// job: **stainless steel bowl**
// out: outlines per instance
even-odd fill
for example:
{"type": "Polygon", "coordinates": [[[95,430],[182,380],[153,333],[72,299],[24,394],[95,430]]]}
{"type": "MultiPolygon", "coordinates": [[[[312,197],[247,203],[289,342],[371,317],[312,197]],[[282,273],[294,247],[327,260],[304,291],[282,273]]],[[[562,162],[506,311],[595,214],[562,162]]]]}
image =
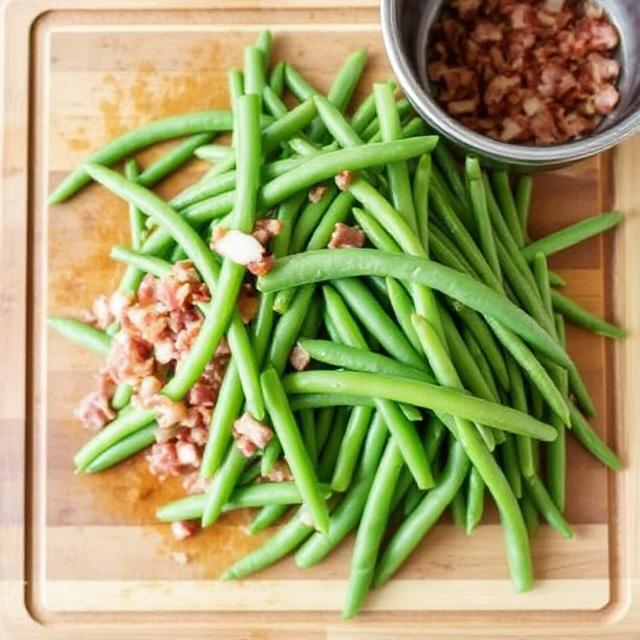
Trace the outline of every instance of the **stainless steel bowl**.
{"type": "Polygon", "coordinates": [[[619,88],[621,99],[616,109],[588,136],[581,140],[550,146],[537,146],[499,142],[467,128],[441,108],[435,99],[426,74],[426,50],[431,27],[445,0],[381,0],[381,19],[385,47],[393,69],[406,95],[418,113],[435,129],[465,152],[477,153],[499,165],[530,170],[548,169],[570,163],[599,153],[614,146],[640,129],[640,0],[599,0],[601,4],[618,30],[621,42],[618,53],[621,69],[619,88]]]}

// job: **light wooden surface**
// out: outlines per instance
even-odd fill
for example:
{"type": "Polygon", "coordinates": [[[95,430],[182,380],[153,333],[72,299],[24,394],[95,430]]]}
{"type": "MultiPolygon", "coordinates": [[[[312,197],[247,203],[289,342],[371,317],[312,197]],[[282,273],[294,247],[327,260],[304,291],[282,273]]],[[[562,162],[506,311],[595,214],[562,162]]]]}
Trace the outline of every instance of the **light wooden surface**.
{"type": "MultiPolygon", "coordinates": [[[[595,239],[554,259],[553,266],[569,280],[568,293],[596,312],[619,320],[633,331],[630,339],[619,349],[577,329],[569,330],[569,346],[596,400],[600,415],[594,424],[622,453],[628,469],[614,477],[571,442],[568,516],[577,530],[574,541],[564,541],[544,527],[533,545],[538,584],[530,594],[516,595],[510,591],[500,531],[492,516],[471,539],[449,524],[441,524],[430,534],[392,584],[372,597],[364,614],[346,625],[337,616],[347,573],[350,541],[316,569],[301,572],[288,560],[241,584],[219,583],[216,578],[224,567],[261,541],[242,532],[249,514],[231,514],[215,527],[180,546],[172,544],[167,529],[153,521],[154,506],[179,494],[174,483],[158,487],[138,461],[96,477],[74,477],[69,460],[86,436],[71,417],[75,403],[92,385],[99,359],[78,350],[44,329],[45,314],[75,314],[100,293],[112,289],[120,272],[106,258],[111,243],[127,241],[125,205],[94,185],[69,203],[46,211],[45,194],[94,147],[131,126],[172,113],[227,105],[225,70],[241,62],[239,49],[267,25],[275,32],[274,58],[291,60],[320,88],[325,90],[344,55],[366,44],[372,56],[363,84],[388,75],[373,1],[353,2],[229,0],[215,5],[194,1],[85,2],[80,12],[75,2],[8,2],[4,15],[3,189],[0,222],[0,375],[0,461],[1,637],[13,638],[214,637],[287,638],[432,637],[636,637],[640,626],[638,587],[638,435],[633,423],[638,414],[638,300],[633,294],[639,269],[640,228],[637,191],[640,141],[627,142],[610,158],[594,160],[536,179],[532,232],[536,236],[615,204],[630,215],[614,238],[595,239]],[[192,560],[185,568],[174,563],[170,553],[184,548],[192,560]]],[[[195,162],[182,175],[159,186],[163,195],[171,195],[203,168],[195,162]]],[[[139,158],[146,163],[160,148],[139,158]]]]}

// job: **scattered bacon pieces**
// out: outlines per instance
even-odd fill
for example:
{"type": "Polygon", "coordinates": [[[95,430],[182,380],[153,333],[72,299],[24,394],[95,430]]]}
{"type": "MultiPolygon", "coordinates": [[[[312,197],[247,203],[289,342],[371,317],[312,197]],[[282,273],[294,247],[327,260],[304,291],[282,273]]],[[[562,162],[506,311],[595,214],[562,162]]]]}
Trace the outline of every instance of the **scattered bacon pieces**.
{"type": "Polygon", "coordinates": [[[451,0],[434,28],[430,38],[427,62],[428,77],[435,87],[439,101],[450,114],[472,129],[505,142],[547,145],[583,137],[597,127],[603,117],[611,113],[619,101],[616,82],[620,74],[620,66],[613,56],[619,41],[618,33],[602,10],[586,0],[451,0]]]}
{"type": "Polygon", "coordinates": [[[264,246],[253,236],[233,229],[229,230],[224,228],[217,227],[213,235],[211,245],[213,249],[220,255],[238,264],[245,265],[260,262],[265,252],[264,246]]]}
{"type": "Polygon", "coordinates": [[[323,198],[329,188],[325,185],[316,185],[309,191],[308,196],[310,202],[314,203],[318,203],[323,198]]]}
{"type": "Polygon", "coordinates": [[[327,247],[331,249],[348,248],[360,248],[364,246],[365,236],[362,230],[356,226],[349,226],[342,223],[336,223],[335,227],[327,247]]]}
{"type": "Polygon", "coordinates": [[[273,435],[272,429],[259,422],[249,413],[245,412],[241,417],[234,422],[233,427],[233,436],[238,447],[246,457],[250,457],[255,453],[257,449],[263,449],[271,439],[273,435]]]}
{"type": "Polygon", "coordinates": [[[296,344],[292,350],[289,357],[289,361],[292,367],[298,371],[301,371],[307,368],[311,360],[309,355],[302,346],[296,344]]]}
{"type": "Polygon", "coordinates": [[[284,458],[279,458],[274,464],[272,468],[265,477],[267,479],[272,482],[284,482],[294,480],[289,466],[287,462],[284,458]]]}
{"type": "Polygon", "coordinates": [[[338,173],[335,177],[335,183],[340,190],[343,191],[347,190],[350,186],[355,178],[355,173],[349,170],[345,170],[338,173]]]}
{"type": "Polygon", "coordinates": [[[176,541],[182,541],[194,535],[199,528],[197,523],[193,521],[176,521],[171,524],[171,531],[173,536],[176,541]]]}
{"type": "Polygon", "coordinates": [[[80,402],[75,411],[75,415],[81,423],[84,428],[91,431],[95,431],[99,430],[116,417],[116,413],[111,407],[109,403],[109,398],[104,394],[98,391],[93,391],[86,395],[80,402]]]}

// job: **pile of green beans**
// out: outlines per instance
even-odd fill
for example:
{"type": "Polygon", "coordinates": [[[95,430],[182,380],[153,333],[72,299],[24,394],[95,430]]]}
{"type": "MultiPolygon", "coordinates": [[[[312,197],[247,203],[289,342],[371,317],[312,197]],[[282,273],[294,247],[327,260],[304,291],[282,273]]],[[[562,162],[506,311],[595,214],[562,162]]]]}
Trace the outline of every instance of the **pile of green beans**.
{"type": "MultiPolygon", "coordinates": [[[[503,528],[508,566],[515,590],[526,591],[534,585],[529,539],[542,519],[568,539],[573,534],[566,518],[567,437],[574,436],[596,459],[616,471],[623,463],[586,420],[595,407],[565,347],[564,320],[610,339],[624,338],[624,330],[588,311],[553,287],[565,284],[548,266],[546,258],[621,223],[620,212],[603,213],[530,242],[527,228],[534,178],[483,168],[481,158],[467,157],[463,163],[413,114],[409,102],[395,98],[395,82],[378,83],[355,110],[350,102],[367,61],[366,49],[349,55],[325,95],[287,61],[269,66],[271,33],[265,32],[243,52],[244,69],[229,71],[232,110],[189,113],[150,123],[105,145],[60,183],[49,198],[52,205],[68,199],[93,178],[130,204],[131,246],[114,245],[110,256],[127,267],[119,289],[135,295],[144,273],[158,278],[170,273],[174,261],[189,258],[212,294],[212,302],[200,307],[205,319],[192,349],[161,392],[176,401],[185,397],[211,360],[221,339],[227,337],[232,356],[218,393],[199,470],[209,489],[159,507],[156,516],[163,522],[193,520],[208,528],[227,510],[259,508],[247,531],[251,535],[275,525],[294,504],[297,508],[273,536],[224,572],[223,579],[243,578],[293,553],[300,569],[319,563],[351,532],[356,532],[343,615],[350,618],[361,609],[370,589],[384,584],[399,568],[447,510],[470,535],[482,521],[487,494],[495,501],[503,528]],[[229,258],[221,259],[208,246],[216,225],[250,234],[257,218],[276,217],[284,226],[269,248],[276,260],[270,271],[256,279],[229,258]],[[247,459],[233,441],[233,422],[245,411],[272,428],[273,437],[266,447],[247,459]],[[150,189],[194,157],[213,165],[204,176],[167,202],[150,189]],[[328,250],[336,224],[359,225],[366,247],[328,250]],[[242,284],[254,284],[259,296],[258,312],[248,327],[242,323],[236,304],[242,284]],[[179,138],[175,147],[150,165],[139,168],[135,154],[157,142],[179,138]],[[266,478],[280,456],[287,461],[293,480],[277,483],[266,478]],[[293,371],[289,359],[294,347],[309,358],[304,371],[293,371]],[[220,143],[217,133],[232,131],[231,144],[220,143]]],[[[121,384],[111,402],[117,417],[86,443],[74,458],[78,472],[97,473],[142,452],[156,440],[156,413],[128,404],[134,389],[121,384]]],[[[51,317],[48,325],[70,340],[100,356],[108,356],[117,324],[105,332],[73,318],[51,317]]]]}

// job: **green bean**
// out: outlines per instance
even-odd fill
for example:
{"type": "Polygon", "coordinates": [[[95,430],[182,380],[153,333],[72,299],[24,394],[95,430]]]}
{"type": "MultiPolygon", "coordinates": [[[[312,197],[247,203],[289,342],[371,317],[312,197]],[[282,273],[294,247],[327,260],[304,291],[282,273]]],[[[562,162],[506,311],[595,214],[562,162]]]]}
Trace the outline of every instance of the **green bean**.
{"type": "Polygon", "coordinates": [[[373,580],[374,572],[380,546],[390,513],[391,500],[398,477],[403,465],[403,457],[396,441],[392,439],[388,443],[365,505],[355,542],[346,597],[342,612],[343,619],[352,618],[360,609],[373,580]]]}
{"type": "Polygon", "coordinates": [[[477,159],[467,155],[466,164],[466,170],[472,209],[481,249],[489,265],[499,280],[502,276],[491,225],[487,207],[486,194],[485,194],[480,165],[477,159]]]}
{"type": "Polygon", "coordinates": [[[451,304],[456,313],[481,347],[483,353],[502,388],[507,392],[510,387],[509,377],[503,354],[493,335],[480,315],[460,303],[454,302],[451,304]]]}
{"type": "MultiPolygon", "coordinates": [[[[355,132],[360,135],[373,120],[376,116],[375,96],[372,92],[360,104],[351,118],[350,123],[355,132]]],[[[386,82],[394,92],[397,89],[396,84],[392,79],[386,82]]]]}
{"type": "Polygon", "coordinates": [[[316,437],[314,413],[312,409],[304,409],[299,412],[298,416],[299,418],[300,430],[303,442],[313,466],[317,467],[318,455],[316,437]]]}
{"type": "MultiPolygon", "coordinates": [[[[207,131],[231,131],[232,123],[231,114],[227,111],[210,110],[174,116],[154,121],[135,130],[126,133],[105,145],[88,157],[87,163],[95,164],[112,165],[142,149],[164,140],[207,131]]],[[[88,172],[85,164],[68,175],[56,188],[49,198],[50,205],[62,202],[73,195],[90,181],[91,177],[88,172]]]]}
{"type": "Polygon", "coordinates": [[[550,284],[555,287],[565,287],[567,283],[565,279],[558,274],[550,270],[549,275],[550,284]]]}
{"type": "Polygon", "coordinates": [[[429,227],[428,223],[429,215],[429,188],[432,171],[432,160],[430,155],[424,154],[419,160],[414,174],[412,190],[414,207],[416,218],[416,222],[417,232],[427,257],[429,254],[429,227]]]}
{"type": "Polygon", "coordinates": [[[467,494],[465,520],[465,528],[467,535],[470,535],[481,521],[484,513],[485,483],[477,469],[474,467],[470,470],[467,490],[467,494]]]}
{"type": "MultiPolygon", "coordinates": [[[[397,404],[370,394],[374,399],[376,408],[382,415],[392,435],[396,439],[407,464],[418,485],[422,488],[426,488],[432,485],[433,481],[426,456],[421,446],[416,430],[397,404]]],[[[359,348],[366,348],[367,344],[343,300],[335,290],[325,286],[323,290],[326,308],[343,342],[350,346],[355,346],[359,348]]]]}
{"type": "Polygon", "coordinates": [[[443,195],[445,199],[456,212],[456,214],[460,219],[464,221],[465,226],[469,229],[473,228],[472,220],[470,215],[465,216],[463,209],[463,205],[459,198],[453,193],[450,186],[439,168],[438,163],[434,163],[432,169],[432,180],[433,188],[437,190],[443,195]]]}
{"type": "Polygon", "coordinates": [[[482,348],[474,336],[467,327],[462,327],[462,337],[470,355],[476,363],[478,371],[484,380],[490,392],[491,399],[499,399],[500,395],[495,380],[492,370],[482,348]]]}
{"type": "Polygon", "coordinates": [[[532,260],[536,253],[541,253],[548,256],[579,243],[593,236],[606,231],[618,225],[623,219],[623,213],[616,211],[602,213],[561,229],[535,241],[522,250],[523,257],[527,260],[532,260]]]}
{"type": "Polygon", "coordinates": [[[455,526],[465,529],[466,527],[466,510],[467,510],[465,498],[463,490],[461,488],[456,494],[451,501],[449,506],[453,522],[455,526]]]}
{"type": "MultiPolygon", "coordinates": [[[[400,162],[387,165],[387,176],[389,181],[392,197],[392,202],[394,206],[413,230],[417,232],[416,212],[414,207],[408,170],[406,162],[400,162]]],[[[393,95],[393,90],[385,83],[374,83],[374,93],[382,140],[387,143],[402,137],[400,120],[393,95]]]]}
{"type": "Polygon", "coordinates": [[[569,410],[566,402],[562,394],[542,365],[524,342],[514,333],[491,317],[487,316],[487,322],[498,339],[514,358],[526,373],[554,413],[566,424],[569,422],[569,410]]]}
{"type": "MultiPolygon", "coordinates": [[[[508,354],[506,360],[510,378],[511,386],[511,402],[513,407],[523,412],[528,412],[527,401],[522,374],[520,369],[515,360],[508,354]]],[[[534,458],[533,445],[531,439],[525,436],[520,435],[516,437],[516,449],[519,465],[523,476],[528,477],[536,473],[537,469],[534,458]]]]}
{"type": "Polygon", "coordinates": [[[439,519],[464,482],[469,468],[469,461],[462,447],[455,439],[451,438],[452,442],[449,451],[448,460],[436,486],[427,493],[419,504],[400,525],[388,543],[378,562],[373,586],[379,586],[387,581],[406,559],[421,540],[439,519]]]}
{"type": "Polygon", "coordinates": [[[261,380],[267,408],[278,438],[281,443],[295,481],[299,488],[305,504],[312,518],[316,528],[323,533],[327,532],[329,525],[329,517],[326,505],[320,494],[312,463],[302,441],[279,378],[274,368],[268,368],[262,375],[261,380]]]}
{"type": "Polygon", "coordinates": [[[325,192],[318,202],[309,202],[305,207],[299,217],[294,228],[289,248],[289,253],[297,253],[303,250],[314,230],[334,199],[337,192],[337,188],[334,184],[330,184],[325,192]]]}
{"type": "Polygon", "coordinates": [[[536,474],[526,478],[524,485],[529,496],[537,509],[549,524],[565,538],[572,538],[573,534],[572,529],[554,503],[543,484],[538,475],[536,474]]]}
{"type": "Polygon", "coordinates": [[[348,192],[341,192],[335,197],[326,211],[310,237],[306,246],[306,250],[316,250],[324,248],[328,245],[337,223],[345,223],[355,198],[348,192]]]}
{"type": "Polygon", "coordinates": [[[231,151],[230,146],[223,144],[212,144],[204,144],[194,150],[193,154],[198,158],[211,162],[217,162],[226,158],[230,155],[231,151]]]}
{"type": "Polygon", "coordinates": [[[513,196],[510,185],[508,172],[503,170],[497,170],[492,172],[491,179],[497,196],[497,200],[507,226],[517,246],[521,248],[524,246],[524,238],[519,215],[513,196]]]}
{"type": "Polygon", "coordinates": [[[108,354],[111,346],[111,337],[105,332],[81,321],[72,318],[58,317],[47,317],[47,324],[53,328],[66,338],[82,347],[102,355],[108,354]]]}
{"type": "Polygon", "coordinates": [[[256,46],[248,46],[244,48],[244,81],[245,85],[244,90],[246,94],[256,94],[260,97],[265,84],[265,59],[264,52],[256,46]]]}
{"type": "Polygon", "coordinates": [[[449,234],[485,284],[498,292],[502,291],[502,284],[473,240],[467,229],[462,223],[451,206],[437,189],[432,188],[430,194],[433,205],[432,209],[436,214],[438,218],[445,226],[449,234]]]}
{"type": "Polygon", "coordinates": [[[78,471],[83,471],[101,454],[119,441],[151,423],[155,418],[154,412],[150,410],[124,409],[117,417],[100,431],[77,452],[74,457],[74,462],[78,471]]]}
{"type": "Polygon", "coordinates": [[[519,463],[517,455],[516,445],[513,437],[508,435],[505,441],[501,446],[501,453],[502,465],[504,472],[515,495],[519,500],[522,496],[522,477],[520,472],[519,463]]]}
{"type": "Polygon", "coordinates": [[[568,369],[569,385],[570,389],[582,411],[588,416],[593,417],[596,415],[596,410],[595,405],[584,382],[581,377],[579,372],[575,365],[573,365],[568,369]]]}
{"type": "Polygon", "coordinates": [[[476,272],[466,259],[441,231],[435,225],[429,225],[429,236],[430,250],[436,260],[442,264],[462,273],[475,277],[477,277],[476,272]]]}
{"type": "Polygon", "coordinates": [[[155,440],[155,434],[157,425],[152,424],[133,433],[118,441],[96,457],[93,460],[84,470],[87,473],[93,473],[105,470],[125,460],[151,445],[155,440]]]}
{"type": "Polygon", "coordinates": [[[131,386],[126,384],[120,384],[117,386],[111,401],[111,406],[114,410],[119,411],[126,407],[128,405],[132,395],[133,395],[133,390],[131,386]]]}
{"type": "Polygon", "coordinates": [[[255,46],[262,52],[263,62],[265,69],[268,65],[272,43],[272,34],[270,30],[266,29],[261,32],[256,40],[255,46]]]}
{"type": "Polygon", "coordinates": [[[160,258],[142,253],[119,245],[113,245],[110,252],[110,257],[115,260],[134,267],[144,273],[148,273],[159,278],[171,273],[172,267],[171,263],[160,258]]]}
{"type": "Polygon", "coordinates": [[[446,180],[459,204],[459,207],[464,216],[464,210],[468,208],[469,201],[464,182],[457,164],[447,144],[443,142],[435,151],[434,156],[446,180]]]}
{"type": "Polygon", "coordinates": [[[213,134],[209,133],[202,133],[194,135],[175,147],[155,161],[141,173],[137,180],[142,185],[146,187],[152,186],[159,182],[168,175],[186,163],[193,155],[196,149],[210,142],[213,138],[213,134]]]}
{"type": "Polygon", "coordinates": [[[274,92],[278,97],[282,96],[284,90],[285,76],[285,63],[281,61],[274,66],[269,79],[269,85],[274,92]]]}
{"type": "Polygon", "coordinates": [[[289,507],[288,505],[266,505],[259,511],[252,521],[247,527],[247,532],[252,535],[254,535],[273,525],[282,517],[289,507]]]}
{"type": "Polygon", "coordinates": [[[414,349],[419,352],[420,345],[411,321],[411,315],[416,312],[413,303],[405,288],[397,281],[388,277],[385,281],[391,304],[394,314],[404,334],[414,349]]]}
{"type": "Polygon", "coordinates": [[[258,288],[263,291],[274,291],[311,282],[362,275],[374,275],[412,281],[439,291],[486,315],[497,319],[504,325],[529,342],[555,362],[568,367],[571,363],[566,353],[549,334],[525,313],[499,294],[468,276],[428,260],[413,256],[399,255],[368,249],[343,249],[339,251],[317,251],[291,256],[278,260],[270,272],[258,279],[258,288]]]}
{"type": "Polygon", "coordinates": [[[223,581],[245,577],[269,566],[287,555],[301,544],[313,532],[313,528],[300,518],[304,510],[300,509],[291,519],[260,547],[251,552],[232,565],[222,576],[223,581]]]}
{"type": "Polygon", "coordinates": [[[401,251],[398,245],[371,213],[358,207],[353,207],[352,211],[355,219],[364,232],[367,238],[373,246],[382,250],[395,253],[400,253],[401,251]]]}
{"type": "MultiPolygon", "coordinates": [[[[354,395],[341,395],[326,393],[320,393],[318,394],[311,394],[297,395],[290,397],[290,405],[293,411],[300,411],[306,409],[328,409],[339,406],[351,406],[349,407],[363,406],[374,407],[373,400],[354,395]]],[[[422,416],[419,418],[413,416],[409,419],[421,420],[422,416]]],[[[320,426],[315,430],[320,433],[320,426]]],[[[317,442],[321,441],[317,434],[317,442]]]]}
{"type": "Polygon", "coordinates": [[[293,94],[297,98],[302,101],[308,100],[319,93],[315,88],[311,86],[295,68],[288,64],[285,64],[285,82],[287,87],[293,94]]]}
{"type": "Polygon", "coordinates": [[[342,444],[352,411],[351,407],[345,406],[339,406],[336,410],[330,432],[326,440],[322,449],[317,470],[318,478],[324,482],[330,482],[334,473],[342,444]]]}
{"type": "Polygon", "coordinates": [[[267,109],[274,117],[279,118],[287,114],[288,110],[287,106],[285,104],[269,85],[265,85],[262,91],[262,99],[267,109]]]}
{"type": "Polygon", "coordinates": [[[363,283],[355,278],[333,280],[333,284],[356,317],[369,332],[373,334],[387,352],[403,363],[411,367],[424,370],[425,366],[424,360],[415,350],[402,332],[363,283]]]}
{"type": "Polygon", "coordinates": [[[355,372],[333,371],[307,371],[287,375],[283,381],[288,394],[313,393],[333,393],[351,395],[361,395],[384,398],[454,415],[475,422],[513,433],[521,433],[542,440],[551,441],[556,435],[553,428],[519,411],[477,398],[453,389],[446,389],[423,382],[404,378],[400,379],[385,375],[355,372]]]}
{"type": "Polygon", "coordinates": [[[517,210],[523,237],[525,241],[527,240],[528,220],[531,202],[533,183],[533,176],[524,174],[520,176],[517,181],[515,198],[516,210],[517,210]]]}
{"type": "Polygon", "coordinates": [[[539,528],[538,512],[533,502],[527,493],[524,493],[522,498],[520,501],[520,505],[527,528],[531,537],[535,536],[539,528]]]}
{"type": "Polygon", "coordinates": [[[582,445],[597,459],[615,471],[619,471],[623,468],[623,464],[617,456],[600,437],[583,416],[574,404],[570,402],[571,428],[571,432],[582,445]]]}
{"type": "Polygon", "coordinates": [[[609,323],[583,308],[574,301],[557,291],[552,289],[550,292],[554,310],[560,313],[568,320],[576,325],[609,338],[618,339],[624,338],[627,334],[625,330],[615,325],[609,323]]]}
{"type": "MultiPolygon", "coordinates": [[[[322,405],[318,404],[317,418],[316,423],[316,441],[319,452],[321,451],[327,441],[333,423],[336,407],[338,403],[332,402],[322,405]]],[[[305,396],[294,396],[290,398],[290,406],[294,407],[296,401],[306,397],[305,396]]],[[[312,398],[315,396],[311,395],[305,398],[312,398]]],[[[338,399],[336,397],[331,399],[338,399]]]]}
{"type": "Polygon", "coordinates": [[[319,95],[314,96],[314,102],[324,125],[332,136],[342,148],[355,147],[360,146],[364,144],[363,140],[355,131],[338,108],[333,105],[327,98],[319,95]]]}
{"type": "Polygon", "coordinates": [[[381,415],[376,412],[368,432],[364,450],[354,480],[344,498],[330,517],[330,526],[327,534],[314,533],[296,554],[295,559],[297,565],[302,568],[309,567],[316,564],[341,542],[358,523],[371,488],[376,470],[384,449],[388,434],[385,423],[381,415]]]}
{"type": "Polygon", "coordinates": [[[260,476],[260,464],[257,459],[250,464],[247,465],[239,477],[237,482],[237,486],[242,486],[250,484],[260,476]]]}
{"type": "MultiPolygon", "coordinates": [[[[130,204],[129,209],[129,217],[131,241],[131,245],[134,250],[140,249],[142,242],[142,238],[145,227],[144,214],[136,207],[130,204]]],[[[134,158],[130,158],[125,163],[125,177],[130,180],[135,181],[139,178],[139,171],[138,166],[134,158]]]]}
{"type": "Polygon", "coordinates": [[[262,137],[262,144],[263,152],[267,154],[276,149],[284,142],[293,137],[305,128],[315,117],[317,112],[314,104],[312,100],[308,100],[295,107],[264,129],[262,137]]]}

